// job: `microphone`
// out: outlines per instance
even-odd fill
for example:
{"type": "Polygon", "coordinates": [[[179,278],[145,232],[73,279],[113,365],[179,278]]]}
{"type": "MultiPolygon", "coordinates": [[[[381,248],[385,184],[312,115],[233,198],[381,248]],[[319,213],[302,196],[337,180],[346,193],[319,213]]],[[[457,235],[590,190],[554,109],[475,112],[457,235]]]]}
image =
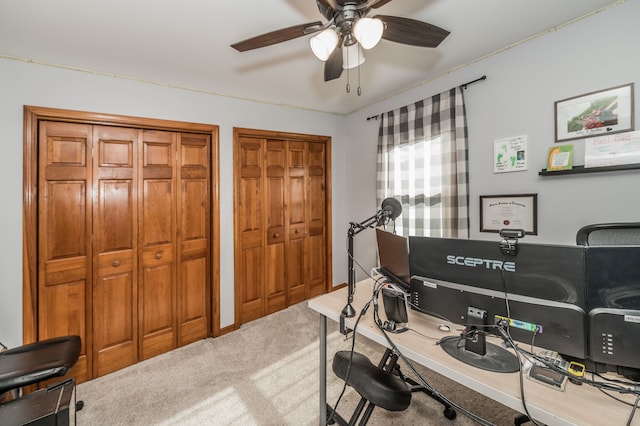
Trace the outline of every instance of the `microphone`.
{"type": "Polygon", "coordinates": [[[402,210],[402,206],[400,202],[394,198],[390,197],[383,200],[381,207],[380,214],[380,218],[378,222],[378,226],[382,225],[389,219],[394,220],[401,214],[402,210]]]}

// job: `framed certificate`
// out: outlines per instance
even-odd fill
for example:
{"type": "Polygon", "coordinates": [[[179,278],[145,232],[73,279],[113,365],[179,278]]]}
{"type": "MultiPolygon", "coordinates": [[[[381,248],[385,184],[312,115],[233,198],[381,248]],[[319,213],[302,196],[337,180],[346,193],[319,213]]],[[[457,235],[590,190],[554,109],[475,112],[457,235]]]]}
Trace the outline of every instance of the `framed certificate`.
{"type": "Polygon", "coordinates": [[[589,93],[555,102],[555,140],[559,142],[607,134],[612,134],[634,130],[634,104],[633,100],[634,84],[630,83],[625,85],[589,93]]]}
{"type": "Polygon", "coordinates": [[[517,195],[490,195],[480,196],[480,232],[498,232],[502,229],[508,228],[523,229],[527,235],[537,235],[537,194],[519,194],[517,195]]]}

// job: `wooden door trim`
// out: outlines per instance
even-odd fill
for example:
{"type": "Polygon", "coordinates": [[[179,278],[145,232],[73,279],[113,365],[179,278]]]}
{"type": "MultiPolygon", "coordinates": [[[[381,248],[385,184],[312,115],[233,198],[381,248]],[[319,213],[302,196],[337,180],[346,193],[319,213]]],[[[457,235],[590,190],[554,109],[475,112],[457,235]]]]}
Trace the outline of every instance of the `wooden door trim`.
{"type": "Polygon", "coordinates": [[[105,125],[160,130],[166,130],[189,133],[204,133],[210,135],[211,145],[211,203],[210,207],[211,215],[211,300],[210,305],[213,337],[220,335],[220,275],[219,200],[219,126],[205,124],[110,114],[42,107],[25,105],[23,109],[23,271],[23,343],[30,343],[36,341],[38,336],[37,323],[38,306],[37,277],[37,239],[38,195],[38,123],[43,120],[105,125]]]}
{"type": "MultiPolygon", "coordinates": [[[[233,174],[234,196],[234,206],[238,205],[236,185],[239,179],[239,164],[238,153],[241,137],[248,137],[263,139],[282,140],[308,142],[317,142],[325,144],[325,214],[327,234],[325,253],[327,265],[325,291],[330,292],[332,288],[332,210],[331,145],[332,140],[330,136],[315,135],[307,134],[233,127],[233,174]]],[[[240,285],[236,283],[234,287],[234,330],[240,326],[239,316],[241,305],[240,285]]],[[[240,253],[238,222],[234,220],[234,259],[239,259],[240,253]]],[[[237,261],[235,262],[234,277],[239,277],[238,271],[239,265],[237,261]]],[[[234,211],[234,219],[238,213],[234,211]]]]}

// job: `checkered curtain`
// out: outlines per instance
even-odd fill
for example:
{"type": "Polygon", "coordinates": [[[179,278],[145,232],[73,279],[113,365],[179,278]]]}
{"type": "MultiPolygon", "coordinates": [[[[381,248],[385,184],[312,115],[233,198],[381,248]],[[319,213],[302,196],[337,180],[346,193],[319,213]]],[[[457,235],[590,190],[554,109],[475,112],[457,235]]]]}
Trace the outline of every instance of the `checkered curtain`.
{"type": "Polygon", "coordinates": [[[403,210],[397,221],[401,221],[401,229],[396,230],[404,235],[469,238],[468,195],[468,150],[466,118],[462,87],[456,87],[432,97],[381,115],[378,142],[377,183],[377,196],[378,206],[385,198],[393,197],[401,202],[403,210]]]}

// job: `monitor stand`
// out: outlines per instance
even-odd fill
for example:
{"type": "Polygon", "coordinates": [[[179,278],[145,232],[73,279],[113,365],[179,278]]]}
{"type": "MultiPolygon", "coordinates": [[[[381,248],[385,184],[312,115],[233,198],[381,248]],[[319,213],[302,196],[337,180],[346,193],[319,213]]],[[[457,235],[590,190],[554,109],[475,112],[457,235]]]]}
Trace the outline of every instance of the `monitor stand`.
{"type": "MultiPolygon", "coordinates": [[[[440,346],[451,356],[463,362],[478,368],[490,371],[508,373],[520,371],[520,363],[517,357],[511,352],[499,346],[486,341],[485,333],[476,326],[472,325],[460,336],[450,336],[445,338],[440,341],[440,346]]],[[[471,307],[469,307],[467,318],[469,323],[473,323],[486,325],[487,317],[486,311],[471,307]]]]}

